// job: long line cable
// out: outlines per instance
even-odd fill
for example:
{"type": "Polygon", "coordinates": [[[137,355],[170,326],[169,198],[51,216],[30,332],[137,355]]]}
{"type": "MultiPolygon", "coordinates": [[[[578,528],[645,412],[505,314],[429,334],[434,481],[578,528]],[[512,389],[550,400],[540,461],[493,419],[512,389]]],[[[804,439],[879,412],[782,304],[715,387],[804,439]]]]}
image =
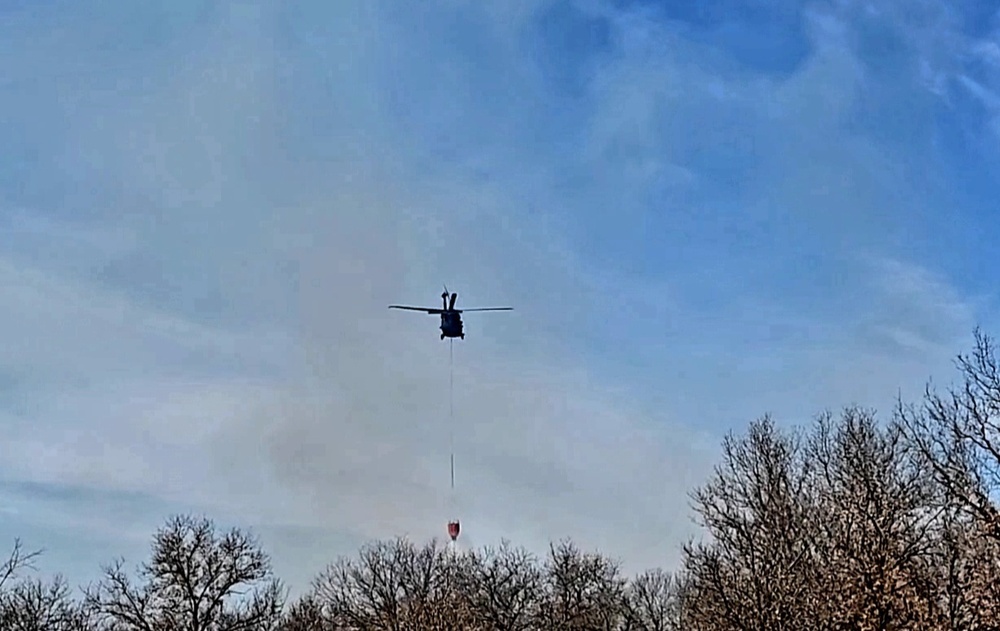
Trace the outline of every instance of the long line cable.
{"type": "Polygon", "coordinates": [[[449,432],[450,454],[450,466],[451,486],[452,494],[454,494],[455,484],[455,449],[454,426],[454,386],[453,347],[454,340],[449,338],[449,432]]]}

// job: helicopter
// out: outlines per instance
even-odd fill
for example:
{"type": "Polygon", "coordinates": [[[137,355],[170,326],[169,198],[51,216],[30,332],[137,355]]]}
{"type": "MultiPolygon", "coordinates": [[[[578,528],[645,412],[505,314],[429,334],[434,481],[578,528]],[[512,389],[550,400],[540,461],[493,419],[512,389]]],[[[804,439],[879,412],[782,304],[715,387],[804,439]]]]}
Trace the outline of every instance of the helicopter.
{"type": "Polygon", "coordinates": [[[441,332],[440,339],[451,338],[465,338],[465,336],[461,314],[465,312],[482,311],[511,311],[513,307],[497,307],[462,309],[454,309],[458,294],[449,292],[446,285],[444,291],[441,295],[442,301],[442,309],[399,305],[390,305],[389,309],[398,309],[418,311],[422,311],[430,315],[440,315],[441,321],[440,327],[441,332]]]}

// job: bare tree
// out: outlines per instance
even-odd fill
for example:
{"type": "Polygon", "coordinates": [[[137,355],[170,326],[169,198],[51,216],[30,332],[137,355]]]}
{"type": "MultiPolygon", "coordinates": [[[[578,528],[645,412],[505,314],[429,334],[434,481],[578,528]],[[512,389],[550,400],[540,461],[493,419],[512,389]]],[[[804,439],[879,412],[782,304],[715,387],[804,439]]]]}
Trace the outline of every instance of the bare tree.
{"type": "Polygon", "coordinates": [[[831,628],[935,629],[937,614],[933,527],[941,512],[933,510],[934,482],[929,473],[908,455],[901,429],[896,423],[880,428],[872,411],[849,407],[837,421],[828,413],[818,418],[808,442],[807,456],[814,466],[817,528],[812,534],[819,564],[819,588],[825,597],[814,599],[825,625],[831,628]]]}
{"type": "Polygon", "coordinates": [[[4,563],[0,563],[0,591],[9,586],[10,581],[14,580],[22,570],[35,570],[34,560],[41,555],[42,550],[37,550],[30,552],[25,552],[22,543],[19,539],[15,539],[12,549],[4,563]]]}
{"type": "Polygon", "coordinates": [[[619,628],[624,617],[624,596],[626,584],[616,561],[597,553],[585,553],[568,540],[550,546],[550,553],[546,562],[537,617],[537,626],[542,628],[561,629],[569,631],[609,631],[619,628]]]}
{"type": "Polygon", "coordinates": [[[941,395],[926,387],[923,406],[904,406],[901,400],[897,408],[897,417],[913,448],[932,469],[939,483],[961,508],[983,523],[985,531],[1000,540],[1000,514],[994,497],[1000,486],[1000,367],[995,356],[993,341],[978,329],[974,332],[975,346],[971,355],[958,355],[957,362],[962,378],[962,385],[941,395]]]}
{"type": "Polygon", "coordinates": [[[1000,366],[996,358],[993,340],[977,328],[974,333],[974,346],[971,353],[958,355],[956,363],[961,377],[959,385],[939,394],[927,385],[922,405],[905,405],[900,399],[896,411],[896,417],[911,450],[933,473],[939,492],[934,502],[942,516],[935,525],[940,627],[948,629],[998,629],[1000,617],[1000,512],[997,505],[997,492],[1000,488],[1000,366]]]}
{"type": "Polygon", "coordinates": [[[279,627],[280,631],[334,631],[338,628],[325,618],[321,606],[313,594],[307,594],[291,605],[286,612],[279,627]]]}
{"type": "Polygon", "coordinates": [[[950,631],[983,631],[1000,629],[1000,546],[1000,542],[984,531],[982,522],[973,518],[966,512],[952,508],[945,511],[935,526],[936,560],[934,567],[937,577],[939,613],[938,629],[950,631]]]}
{"type": "Polygon", "coordinates": [[[811,543],[815,526],[815,504],[811,489],[811,470],[797,435],[779,432],[770,417],[766,416],[752,423],[746,435],[739,438],[729,435],[723,442],[723,462],[709,481],[693,493],[694,508],[712,540],[684,545],[684,564],[687,577],[684,601],[686,622],[693,629],[744,630],[771,629],[808,629],[814,627],[816,587],[815,551],[811,543]]]}
{"type": "Polygon", "coordinates": [[[0,594],[0,628],[9,631],[89,631],[96,628],[85,609],[71,598],[68,585],[61,576],[56,576],[50,583],[39,580],[22,580],[9,589],[0,594]]]}
{"type": "Polygon", "coordinates": [[[61,576],[56,576],[50,583],[19,576],[25,570],[37,570],[33,562],[42,554],[41,549],[26,553],[19,539],[15,539],[14,545],[6,560],[0,564],[0,629],[15,631],[86,631],[92,627],[83,608],[71,598],[67,584],[61,576]]]}
{"type": "Polygon", "coordinates": [[[115,630],[150,631],[185,629],[192,631],[262,631],[276,628],[280,621],[284,598],[282,585],[272,575],[269,557],[262,551],[254,538],[236,528],[220,534],[210,519],[179,516],[170,520],[154,536],[152,560],[139,566],[140,585],[134,585],[120,561],[107,567],[102,581],[86,590],[86,604],[91,611],[115,630]]]}
{"type": "Polygon", "coordinates": [[[680,582],[671,574],[661,569],[653,569],[634,577],[629,583],[625,596],[625,610],[622,631],[679,631],[681,627],[681,613],[680,582]]]}
{"type": "Polygon", "coordinates": [[[448,628],[457,614],[457,600],[447,588],[450,566],[443,548],[435,541],[420,548],[403,538],[392,541],[372,543],[363,547],[357,559],[343,557],[335,561],[315,580],[311,596],[320,607],[323,618],[337,629],[382,629],[393,631],[416,628],[448,628]]]}
{"type": "Polygon", "coordinates": [[[526,631],[532,628],[533,619],[536,615],[543,583],[543,574],[535,558],[524,549],[513,547],[505,540],[498,548],[468,553],[457,558],[461,563],[461,569],[457,574],[458,579],[457,588],[470,614],[472,623],[476,628],[497,631],[526,631]]]}

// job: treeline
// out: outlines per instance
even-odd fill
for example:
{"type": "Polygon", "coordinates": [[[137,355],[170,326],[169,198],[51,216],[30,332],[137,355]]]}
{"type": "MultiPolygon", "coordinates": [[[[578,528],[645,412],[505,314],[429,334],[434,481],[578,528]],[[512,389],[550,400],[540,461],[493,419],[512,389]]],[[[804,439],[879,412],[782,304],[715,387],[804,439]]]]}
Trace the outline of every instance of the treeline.
{"type": "Polygon", "coordinates": [[[960,385],[941,394],[928,389],[920,405],[898,405],[891,418],[880,423],[868,409],[851,408],[838,415],[824,414],[803,430],[782,431],[767,416],[752,423],[745,433],[725,439],[722,460],[709,480],[692,493],[692,505],[704,528],[704,539],[684,545],[682,566],[674,573],[654,569],[639,576],[625,576],[613,559],[561,541],[540,559],[511,544],[456,554],[434,542],[419,546],[403,540],[377,542],[331,564],[300,599],[289,603],[266,555],[252,536],[240,530],[220,531],[209,519],[184,516],[171,519],[154,537],[151,558],[131,574],[120,562],[105,568],[103,579],[74,596],[61,578],[45,582],[23,572],[35,558],[17,545],[0,572],[0,629],[68,631],[363,630],[678,630],[1000,630],[1000,522],[995,493],[1000,477],[1000,372],[990,339],[976,331],[974,352],[959,357],[960,385]]]}

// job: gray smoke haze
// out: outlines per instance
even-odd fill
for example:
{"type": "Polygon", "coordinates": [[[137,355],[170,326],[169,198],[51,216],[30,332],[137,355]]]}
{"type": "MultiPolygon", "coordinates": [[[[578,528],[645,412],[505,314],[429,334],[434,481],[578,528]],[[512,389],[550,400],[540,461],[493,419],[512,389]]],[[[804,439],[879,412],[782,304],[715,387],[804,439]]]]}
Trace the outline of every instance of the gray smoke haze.
{"type": "MultiPolygon", "coordinates": [[[[463,546],[512,540],[542,553],[548,541],[566,536],[619,557],[629,570],[677,564],[680,543],[694,534],[686,493],[708,475],[722,433],[768,411],[787,423],[854,402],[887,408],[899,388],[913,395],[963,345],[984,305],[880,241],[906,220],[918,195],[892,195],[905,180],[906,151],[888,152],[868,133],[845,134],[839,125],[863,95],[902,104],[908,96],[875,91],[843,34],[856,15],[802,13],[814,54],[781,79],[738,69],[644,12],[581,5],[572,11],[608,28],[611,49],[558,76],[589,75],[585,88],[554,86],[545,66],[559,51],[533,49],[522,42],[551,3],[441,2],[405,9],[371,1],[285,5],[262,3],[122,6],[100,16],[80,7],[23,12],[0,30],[4,44],[3,112],[33,148],[30,162],[11,138],[5,162],[21,165],[19,187],[6,186],[0,258],[2,445],[4,536],[33,533],[51,552],[45,565],[83,581],[118,553],[138,562],[152,532],[170,511],[192,510],[260,531],[279,573],[299,592],[324,564],[373,537],[444,538],[447,519],[461,517],[463,546]],[[454,344],[454,426],[449,417],[449,343],[440,341],[434,316],[386,310],[389,303],[436,306],[443,282],[459,294],[459,307],[513,305],[513,313],[467,315],[467,339],[454,344]],[[449,493],[449,433],[455,429],[458,493],[449,493]],[[724,227],[738,207],[743,238],[724,227]],[[649,248],[646,264],[625,263],[649,248]]],[[[918,202],[940,210],[940,197],[918,202]]]]}

